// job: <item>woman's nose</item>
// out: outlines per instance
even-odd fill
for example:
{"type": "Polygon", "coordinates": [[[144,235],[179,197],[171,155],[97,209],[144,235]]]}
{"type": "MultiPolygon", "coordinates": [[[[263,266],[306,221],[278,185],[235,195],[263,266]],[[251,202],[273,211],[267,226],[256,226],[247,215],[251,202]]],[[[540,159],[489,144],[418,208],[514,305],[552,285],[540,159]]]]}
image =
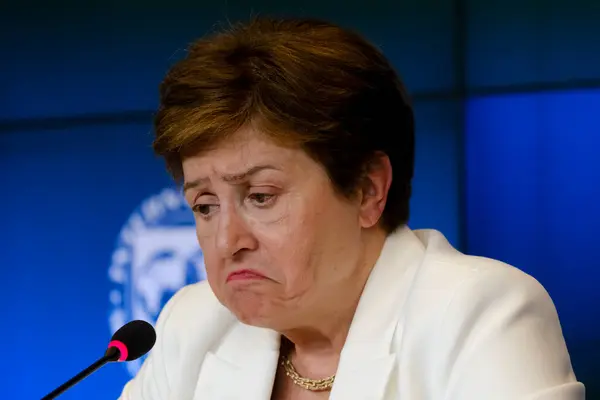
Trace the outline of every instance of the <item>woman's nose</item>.
{"type": "Polygon", "coordinates": [[[221,207],[218,224],[216,243],[218,250],[223,258],[229,258],[234,256],[243,250],[255,250],[257,243],[250,228],[239,212],[232,207],[221,207]]]}

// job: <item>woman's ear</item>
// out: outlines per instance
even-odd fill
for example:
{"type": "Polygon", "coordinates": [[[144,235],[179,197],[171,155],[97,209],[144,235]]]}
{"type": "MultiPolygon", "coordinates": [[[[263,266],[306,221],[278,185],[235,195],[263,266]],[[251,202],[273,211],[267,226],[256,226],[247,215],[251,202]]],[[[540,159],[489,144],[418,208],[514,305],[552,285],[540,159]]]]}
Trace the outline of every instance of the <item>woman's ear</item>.
{"type": "Polygon", "coordinates": [[[361,187],[361,200],[359,216],[362,228],[371,228],[377,224],[384,210],[392,180],[392,167],[388,156],[384,153],[378,151],[374,156],[367,164],[361,187]]]}

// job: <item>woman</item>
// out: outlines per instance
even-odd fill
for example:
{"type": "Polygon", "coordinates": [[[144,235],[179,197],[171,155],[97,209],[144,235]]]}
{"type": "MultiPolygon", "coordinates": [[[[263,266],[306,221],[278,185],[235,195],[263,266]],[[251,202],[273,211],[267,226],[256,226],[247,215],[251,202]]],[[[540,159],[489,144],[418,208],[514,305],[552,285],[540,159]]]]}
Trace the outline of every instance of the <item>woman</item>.
{"type": "Polygon", "coordinates": [[[198,240],[204,254],[208,281],[180,289],[164,308],[157,324],[158,343],[136,377],[123,389],[122,400],[265,399],[539,399],[583,399],[584,387],[575,380],[554,305],[541,285],[523,272],[497,261],[464,255],[452,248],[441,233],[431,230],[413,231],[407,227],[414,154],[413,114],[405,91],[392,67],[380,52],[355,33],[320,21],[258,19],[193,43],[186,58],[173,67],[161,86],[161,104],[155,122],[155,151],[164,157],[174,178],[183,183],[184,194],[195,216],[198,240]]]}

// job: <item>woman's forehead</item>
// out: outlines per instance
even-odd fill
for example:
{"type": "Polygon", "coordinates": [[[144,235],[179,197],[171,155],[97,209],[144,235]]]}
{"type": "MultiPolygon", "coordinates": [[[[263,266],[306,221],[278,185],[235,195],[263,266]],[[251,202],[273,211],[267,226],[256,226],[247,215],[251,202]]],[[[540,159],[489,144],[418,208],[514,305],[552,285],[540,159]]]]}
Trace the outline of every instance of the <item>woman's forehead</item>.
{"type": "Polygon", "coordinates": [[[315,163],[301,149],[295,150],[275,147],[271,149],[257,147],[255,152],[249,148],[242,152],[214,150],[195,157],[190,157],[182,161],[185,183],[204,179],[215,178],[228,183],[242,182],[253,176],[263,176],[267,174],[302,175],[308,173],[311,168],[309,164],[315,163]]]}

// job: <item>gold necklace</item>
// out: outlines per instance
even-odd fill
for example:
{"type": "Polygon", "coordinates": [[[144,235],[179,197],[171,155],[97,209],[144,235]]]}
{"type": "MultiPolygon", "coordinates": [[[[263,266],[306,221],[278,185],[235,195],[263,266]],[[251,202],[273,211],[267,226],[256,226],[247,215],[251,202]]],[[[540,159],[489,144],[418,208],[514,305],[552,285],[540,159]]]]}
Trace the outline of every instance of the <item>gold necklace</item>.
{"type": "Polygon", "coordinates": [[[314,391],[326,391],[331,390],[335,379],[335,374],[329,377],[321,379],[310,379],[302,377],[298,374],[291,361],[289,355],[282,357],[281,364],[283,367],[287,376],[293,381],[293,383],[307,390],[314,391]]]}

